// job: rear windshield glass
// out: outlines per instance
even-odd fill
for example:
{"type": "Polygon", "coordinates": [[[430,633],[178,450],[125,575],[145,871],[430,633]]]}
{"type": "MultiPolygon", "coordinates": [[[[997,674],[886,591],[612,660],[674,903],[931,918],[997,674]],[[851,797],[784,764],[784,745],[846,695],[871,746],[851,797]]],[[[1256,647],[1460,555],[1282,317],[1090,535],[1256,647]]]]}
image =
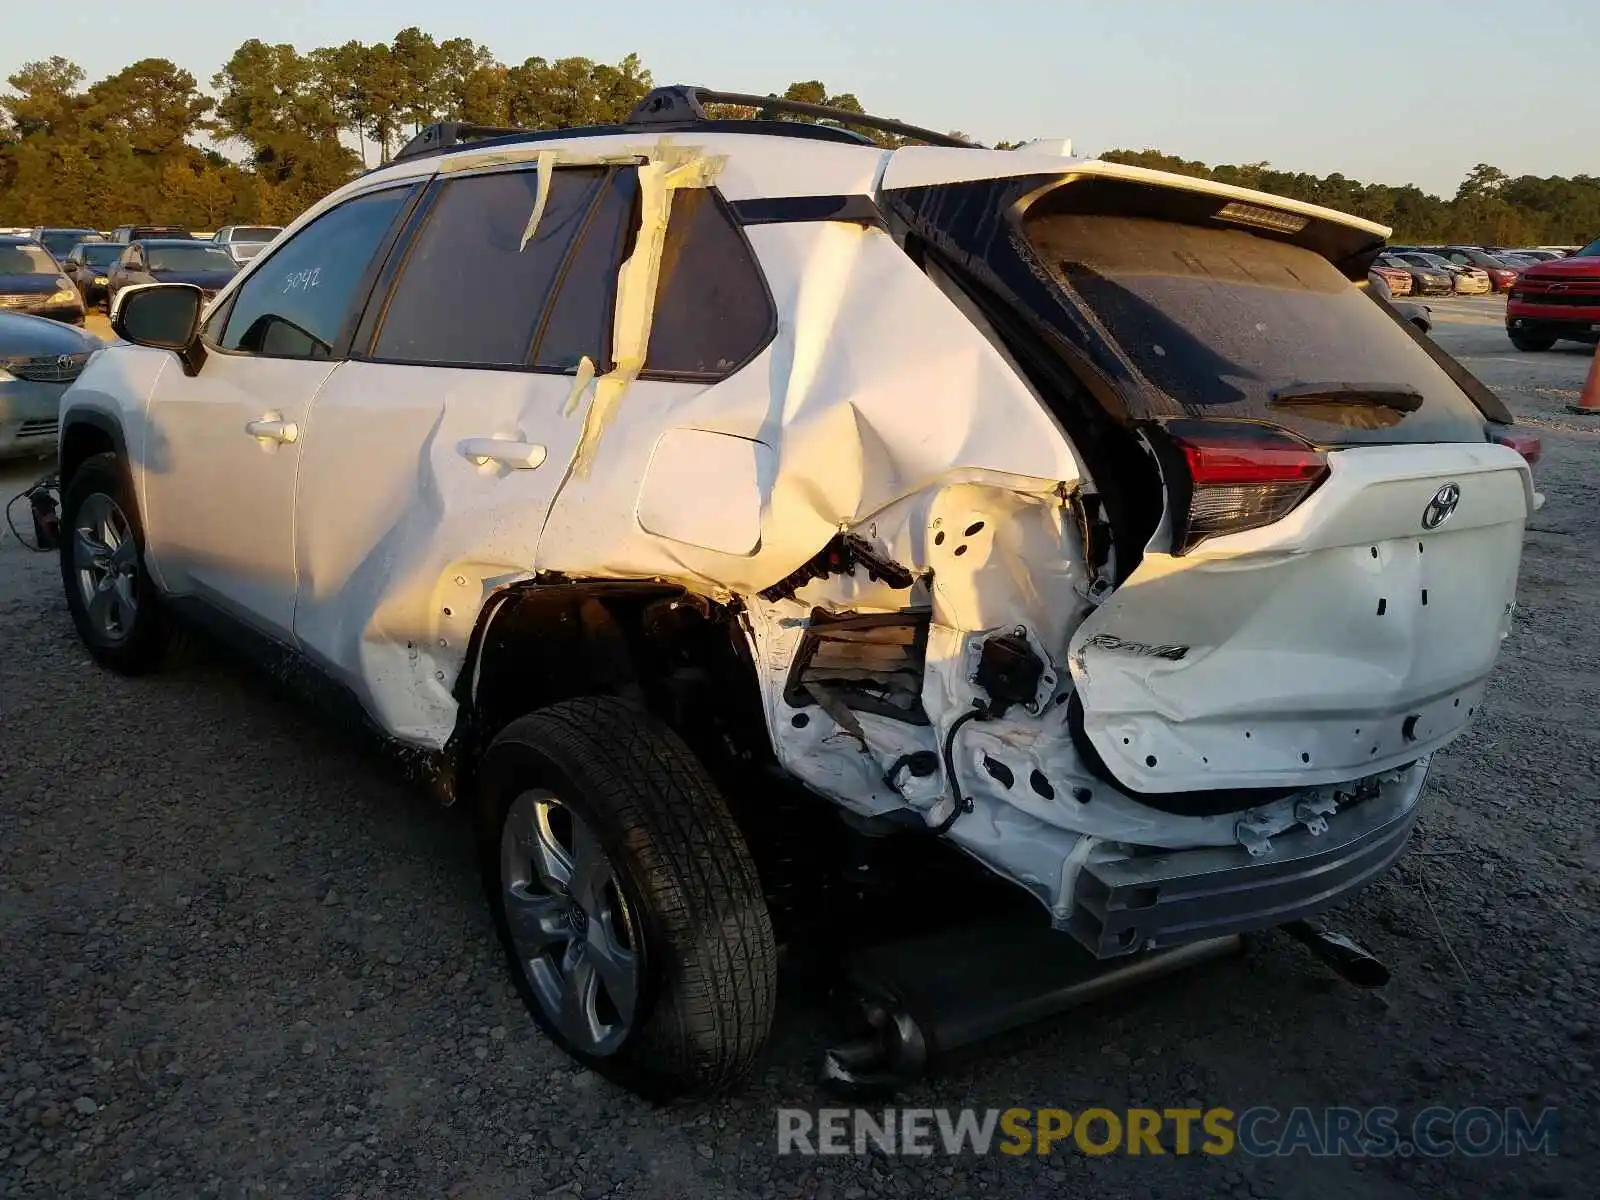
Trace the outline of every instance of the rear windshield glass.
{"type": "Polygon", "coordinates": [[[96,236],[93,231],[81,230],[55,230],[42,233],[39,239],[46,249],[56,256],[63,257],[79,242],[96,236]]]}
{"type": "Polygon", "coordinates": [[[222,250],[198,244],[192,246],[152,246],[148,248],[149,265],[152,270],[191,271],[231,271],[235,269],[234,261],[222,250]]]}
{"type": "Polygon", "coordinates": [[[1142,218],[1063,214],[1023,222],[1033,247],[1130,360],[1147,395],[1128,398],[1134,415],[1267,419],[1317,441],[1397,440],[1393,427],[1405,422],[1403,440],[1457,440],[1463,436],[1463,418],[1481,420],[1471,401],[1406,330],[1316,252],[1234,230],[1193,226],[1142,218]],[[1325,406],[1314,417],[1302,406],[1273,404],[1275,392],[1354,380],[1417,391],[1424,398],[1420,408],[1408,414],[1369,405],[1325,406]]]}
{"type": "Polygon", "coordinates": [[[90,243],[83,246],[81,252],[81,259],[91,266],[108,266],[116,261],[126,250],[126,246],[114,243],[90,243]]]}
{"type": "Polygon", "coordinates": [[[274,239],[280,230],[276,227],[236,227],[233,231],[231,240],[238,242],[269,242],[274,239]]]}

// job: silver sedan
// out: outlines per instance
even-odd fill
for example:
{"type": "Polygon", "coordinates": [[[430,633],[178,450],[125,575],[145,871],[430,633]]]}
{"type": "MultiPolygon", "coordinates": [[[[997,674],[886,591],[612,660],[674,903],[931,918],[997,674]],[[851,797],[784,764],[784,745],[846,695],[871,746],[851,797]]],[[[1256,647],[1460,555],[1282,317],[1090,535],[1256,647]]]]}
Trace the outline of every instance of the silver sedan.
{"type": "Polygon", "coordinates": [[[0,458],[53,455],[57,450],[59,399],[103,343],[91,334],[54,320],[22,314],[0,312],[0,458]]]}

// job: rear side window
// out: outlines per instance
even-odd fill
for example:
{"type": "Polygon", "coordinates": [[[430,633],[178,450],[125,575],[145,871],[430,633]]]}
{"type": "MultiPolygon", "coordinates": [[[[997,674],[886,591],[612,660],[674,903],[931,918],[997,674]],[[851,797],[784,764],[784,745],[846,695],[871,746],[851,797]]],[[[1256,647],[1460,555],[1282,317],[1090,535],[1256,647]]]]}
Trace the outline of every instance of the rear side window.
{"type": "Polygon", "coordinates": [[[663,251],[645,367],[652,374],[717,379],[732,373],[764,348],[775,332],[774,306],[757,262],[743,232],[713,189],[683,189],[675,192],[663,251]]]}
{"type": "MultiPolygon", "coordinates": [[[[527,170],[461,178],[444,184],[420,232],[416,235],[390,296],[373,349],[373,357],[384,361],[514,367],[530,365],[551,298],[561,285],[570,258],[593,217],[612,173],[603,168],[554,170],[542,215],[530,236],[527,229],[537,201],[538,172],[527,170]]],[[[602,292],[600,319],[592,307],[584,318],[560,304],[551,312],[552,323],[559,317],[559,347],[553,347],[554,366],[572,366],[584,353],[603,358],[604,347],[597,342],[609,293],[602,292]]],[[[573,279],[572,284],[580,293],[590,281],[573,279]]],[[[598,275],[614,275],[614,264],[598,275]]]]}
{"type": "Polygon", "coordinates": [[[1027,238],[1072,299],[1087,309],[1136,369],[1139,394],[1129,398],[1132,415],[1263,419],[1291,429],[1316,442],[1457,440],[1477,413],[1470,400],[1428,354],[1322,256],[1311,250],[1232,229],[1099,214],[1057,214],[1023,222],[1027,238]],[[1362,402],[1321,405],[1315,415],[1283,398],[1287,389],[1341,384],[1345,380],[1420,392],[1422,405],[1408,414],[1362,402]]]}
{"type": "Polygon", "coordinates": [[[244,281],[236,291],[220,342],[221,349],[268,356],[318,359],[330,357],[371,263],[412,190],[401,186],[351,199],[322,215],[294,235],[244,281]]]}

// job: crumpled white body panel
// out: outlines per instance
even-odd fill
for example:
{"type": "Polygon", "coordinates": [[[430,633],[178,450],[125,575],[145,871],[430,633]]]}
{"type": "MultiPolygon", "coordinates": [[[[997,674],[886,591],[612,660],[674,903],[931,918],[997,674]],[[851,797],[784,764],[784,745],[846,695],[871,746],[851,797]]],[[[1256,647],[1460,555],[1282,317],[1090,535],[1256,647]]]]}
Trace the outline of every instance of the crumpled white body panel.
{"type": "Polygon", "coordinates": [[[1526,518],[1533,509],[1526,461],[1508,447],[1486,444],[1372,446],[1329,454],[1330,477],[1288,517],[1266,528],[1211,540],[1181,558],[1148,549],[1139,568],[1072,638],[1071,670],[1086,712],[1086,732],[1119,781],[1145,792],[1329,784],[1395,768],[1441,747],[1467,728],[1509,627],[1526,518]],[[1445,525],[1423,530],[1419,518],[1440,486],[1459,484],[1461,503],[1445,525]]]}
{"type": "Polygon", "coordinates": [[[588,474],[566,481],[537,550],[537,567],[576,575],[674,578],[720,594],[747,594],[767,587],[806,562],[837,530],[857,525],[892,501],[938,482],[985,472],[1045,481],[1046,489],[1078,480],[1078,467],[1061,431],[1004,359],[884,233],[838,222],[759,226],[749,231],[781,316],[776,338],[753,363],[713,387],[637,383],[600,439],[588,474]],[[699,548],[649,534],[636,519],[637,495],[660,437],[669,428],[705,430],[760,442],[775,453],[775,474],[762,492],[760,548],[747,556],[699,548]]]}

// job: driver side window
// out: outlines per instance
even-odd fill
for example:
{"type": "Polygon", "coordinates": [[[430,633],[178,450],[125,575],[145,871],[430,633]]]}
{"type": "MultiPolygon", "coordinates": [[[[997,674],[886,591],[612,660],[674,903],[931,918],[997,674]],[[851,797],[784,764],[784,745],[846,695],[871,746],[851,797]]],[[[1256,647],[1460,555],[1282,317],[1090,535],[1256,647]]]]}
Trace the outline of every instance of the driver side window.
{"type": "Polygon", "coordinates": [[[285,243],[241,284],[226,312],[217,346],[224,351],[273,357],[324,359],[331,357],[368,269],[415,189],[410,184],[356,197],[326,212],[285,243]]]}

